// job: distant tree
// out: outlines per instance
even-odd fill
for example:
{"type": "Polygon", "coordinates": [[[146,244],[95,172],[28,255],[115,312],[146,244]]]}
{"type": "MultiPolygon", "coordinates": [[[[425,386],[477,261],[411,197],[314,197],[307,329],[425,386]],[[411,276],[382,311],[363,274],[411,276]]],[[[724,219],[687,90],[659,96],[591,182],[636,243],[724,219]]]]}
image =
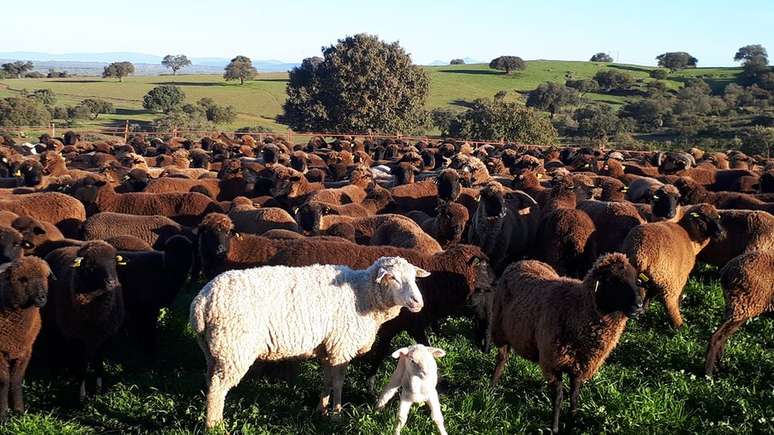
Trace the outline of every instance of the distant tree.
{"type": "Polygon", "coordinates": [[[11,77],[21,78],[27,73],[32,70],[34,66],[32,62],[28,61],[14,61],[16,62],[6,63],[1,65],[0,67],[5,74],[11,77]]]}
{"type": "Polygon", "coordinates": [[[750,155],[759,154],[767,158],[769,158],[771,154],[771,147],[774,146],[774,127],[766,127],[758,125],[748,129],[742,139],[743,146],[739,149],[745,153],[750,155]]]}
{"type": "Polygon", "coordinates": [[[448,134],[450,125],[458,115],[458,112],[448,108],[435,108],[430,113],[430,120],[433,126],[440,130],[444,134],[448,134]]]}
{"type": "Polygon", "coordinates": [[[518,71],[526,69],[526,62],[521,58],[517,56],[501,56],[492,60],[489,65],[489,68],[505,71],[506,74],[509,74],[513,71],[518,71]]]}
{"type": "Polygon", "coordinates": [[[663,69],[654,69],[649,72],[649,76],[657,80],[663,80],[667,79],[668,75],[669,74],[667,70],[663,69]]]}
{"type": "Polygon", "coordinates": [[[590,58],[591,63],[592,62],[599,62],[608,63],[613,62],[613,60],[612,56],[607,53],[601,52],[599,52],[595,54],[590,58]]]}
{"type": "Polygon", "coordinates": [[[505,98],[507,96],[508,92],[507,90],[501,90],[496,93],[495,92],[494,99],[497,100],[501,100],[505,98]]]}
{"type": "Polygon", "coordinates": [[[573,115],[578,124],[577,132],[580,136],[585,137],[591,140],[606,143],[609,137],[627,130],[627,124],[617,117],[610,105],[591,105],[577,109],[573,115]]]}
{"type": "Polygon", "coordinates": [[[46,78],[46,75],[38,71],[32,71],[25,73],[23,77],[26,78],[39,79],[46,78]]]}
{"type": "Polygon", "coordinates": [[[534,90],[530,92],[526,103],[527,106],[550,112],[552,117],[564,106],[578,104],[580,98],[577,90],[555,82],[548,82],[540,85],[534,90]]]}
{"type": "Polygon", "coordinates": [[[105,67],[102,76],[104,78],[118,78],[119,82],[123,82],[123,78],[135,72],[135,66],[130,62],[125,61],[123,62],[116,62],[112,63],[105,67]]]}
{"type": "Polygon", "coordinates": [[[0,127],[37,126],[43,126],[48,124],[51,119],[51,114],[44,104],[33,98],[17,96],[15,97],[10,97],[0,100],[0,127]]]}
{"type": "Polygon", "coordinates": [[[48,106],[56,104],[56,94],[50,89],[36,89],[30,96],[43,104],[48,106]]]}
{"type": "Polygon", "coordinates": [[[650,131],[662,127],[671,117],[671,105],[668,99],[661,97],[651,97],[627,102],[618,113],[619,117],[624,118],[631,118],[638,124],[639,128],[645,131],[650,131]]]}
{"type": "Polygon", "coordinates": [[[749,45],[739,48],[734,57],[734,61],[746,61],[752,58],[760,56],[764,58],[768,59],[767,50],[762,45],[758,44],[749,45]]]}
{"type": "Polygon", "coordinates": [[[191,61],[186,57],[188,56],[181,54],[176,55],[166,55],[162,60],[161,64],[167,68],[173,70],[173,77],[177,71],[187,66],[191,65],[191,61]]]}
{"type": "Polygon", "coordinates": [[[656,80],[654,81],[648,82],[646,86],[647,92],[649,96],[663,95],[669,90],[665,82],[661,80],[656,80]]]}
{"type": "Polygon", "coordinates": [[[283,107],[282,120],[295,130],[304,131],[326,130],[337,131],[352,131],[409,132],[427,124],[427,113],[424,108],[429,91],[429,78],[424,69],[413,64],[411,58],[397,42],[389,43],[382,41],[376,36],[365,34],[357,34],[340,40],[334,45],[323,49],[323,58],[317,57],[305,59],[300,66],[291,70],[287,89],[287,99],[283,107]]]}
{"type": "Polygon", "coordinates": [[[633,77],[627,73],[613,69],[604,69],[599,71],[595,74],[594,79],[599,85],[603,89],[607,91],[616,90],[625,90],[630,88],[634,82],[633,77]]]}
{"type": "Polygon", "coordinates": [[[224,79],[229,80],[240,80],[240,85],[243,85],[245,80],[249,80],[253,78],[257,75],[257,70],[253,67],[251,59],[245,56],[239,55],[232,59],[229,64],[225,68],[224,79]]]}
{"type": "Polygon", "coordinates": [[[143,97],[143,107],[149,110],[156,111],[160,111],[166,113],[178,108],[185,102],[185,94],[179,87],[171,85],[162,85],[152,89],[143,97]]]}
{"type": "Polygon", "coordinates": [[[453,58],[450,62],[450,65],[464,65],[465,63],[464,59],[458,58],[454,59],[453,58]]]}
{"type": "Polygon", "coordinates": [[[447,136],[467,139],[490,140],[496,140],[501,139],[512,142],[532,144],[555,144],[558,140],[557,132],[547,117],[530,108],[525,108],[521,104],[502,100],[498,101],[480,99],[474,101],[471,108],[454,118],[450,124],[448,130],[443,133],[447,136]]]}
{"type": "Polygon", "coordinates": [[[659,66],[665,68],[675,71],[688,68],[695,68],[699,60],[685,52],[667,52],[656,57],[659,66]]]}
{"type": "Polygon", "coordinates": [[[113,104],[107,101],[100,99],[90,98],[81,101],[80,105],[84,107],[88,110],[91,119],[97,119],[100,114],[106,114],[114,112],[114,108],[113,104]]]}
{"type": "Polygon", "coordinates": [[[579,92],[581,97],[585,96],[586,93],[593,92],[597,92],[600,88],[599,83],[592,79],[580,79],[578,80],[566,80],[565,86],[575,89],[579,92]]]}
{"type": "Polygon", "coordinates": [[[224,106],[216,104],[211,98],[201,98],[196,104],[204,108],[204,114],[207,120],[216,124],[226,124],[234,122],[237,116],[236,110],[232,105],[224,106]]]}
{"type": "Polygon", "coordinates": [[[63,71],[59,72],[53,69],[53,68],[50,68],[47,74],[47,78],[66,78],[70,76],[70,75],[67,71],[63,71]]]}

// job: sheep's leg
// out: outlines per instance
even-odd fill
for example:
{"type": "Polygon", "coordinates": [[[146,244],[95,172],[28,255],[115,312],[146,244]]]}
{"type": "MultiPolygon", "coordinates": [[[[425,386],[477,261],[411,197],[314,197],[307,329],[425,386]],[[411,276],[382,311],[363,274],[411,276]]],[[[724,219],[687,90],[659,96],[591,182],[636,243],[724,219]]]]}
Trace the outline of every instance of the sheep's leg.
{"type": "Polygon", "coordinates": [[[10,368],[10,396],[11,408],[15,411],[20,412],[24,412],[24,406],[22,392],[22,386],[24,375],[30,360],[30,354],[17,360],[10,368]]]}
{"type": "Polygon", "coordinates": [[[406,424],[409,412],[412,402],[408,401],[401,400],[400,402],[398,416],[398,422],[395,429],[395,434],[398,435],[400,434],[402,429],[406,424]]]}
{"type": "Polygon", "coordinates": [[[4,421],[7,418],[9,406],[8,402],[9,394],[9,383],[10,379],[9,372],[9,365],[6,359],[0,354],[0,422],[4,421]]]}
{"type": "Polygon", "coordinates": [[[230,389],[237,385],[247,372],[255,358],[251,360],[247,357],[240,359],[234,359],[225,367],[212,358],[208,358],[208,381],[206,425],[208,429],[212,428],[222,422],[225,399],[230,389]]]}
{"type": "Polygon", "coordinates": [[[577,412],[579,395],[582,384],[578,377],[574,375],[570,375],[571,390],[570,388],[571,404],[570,410],[573,417],[577,412]]]}
{"type": "Polygon", "coordinates": [[[399,358],[396,368],[391,377],[388,383],[384,388],[377,402],[377,409],[382,409],[396,393],[400,386],[405,370],[405,358],[399,358]]]}
{"type": "Polygon", "coordinates": [[[497,385],[507,364],[510,354],[510,346],[506,344],[500,347],[496,360],[496,367],[492,379],[492,385],[493,387],[497,385]]]}
{"type": "Polygon", "coordinates": [[[705,365],[705,372],[707,376],[712,376],[716,365],[722,357],[725,345],[730,336],[734,334],[744,322],[747,319],[742,319],[740,320],[728,320],[719,327],[713,335],[710,340],[707,353],[705,365]]]}
{"type": "Polygon", "coordinates": [[[387,331],[383,331],[378,335],[370,353],[370,364],[366,373],[367,382],[369,390],[372,394],[376,394],[375,381],[378,370],[381,363],[389,353],[389,348],[391,341],[395,334],[387,331]]]}
{"type": "Polygon", "coordinates": [[[669,289],[664,294],[664,300],[665,308],[671,324],[676,329],[681,329],[684,323],[680,311],[680,292],[669,289]]]}
{"type": "Polygon", "coordinates": [[[333,393],[332,412],[335,414],[339,414],[342,409],[342,393],[346,372],[349,363],[345,362],[343,363],[332,367],[332,385],[333,393]]]}
{"type": "Polygon", "coordinates": [[[332,387],[332,371],[333,369],[329,362],[322,361],[321,364],[323,372],[323,388],[321,394],[320,401],[318,405],[318,412],[325,413],[327,409],[329,404],[332,387]]]}
{"type": "Polygon", "coordinates": [[[560,374],[559,377],[549,381],[549,386],[551,390],[552,395],[553,407],[553,418],[552,433],[559,433],[559,419],[561,410],[561,406],[563,399],[562,378],[560,374]]]}
{"type": "Polygon", "coordinates": [[[433,393],[427,402],[426,402],[430,409],[432,419],[436,425],[441,435],[447,435],[444,424],[444,419],[441,410],[439,399],[437,393],[433,393]]]}

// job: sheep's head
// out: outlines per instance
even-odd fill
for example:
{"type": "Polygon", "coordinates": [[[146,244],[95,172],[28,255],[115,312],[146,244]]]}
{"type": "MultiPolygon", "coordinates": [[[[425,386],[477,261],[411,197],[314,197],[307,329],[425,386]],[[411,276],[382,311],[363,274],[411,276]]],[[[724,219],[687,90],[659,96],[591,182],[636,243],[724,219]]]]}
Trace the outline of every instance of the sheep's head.
{"type": "Polygon", "coordinates": [[[43,181],[44,175],[43,167],[40,162],[33,160],[25,160],[18,166],[18,172],[19,176],[23,177],[25,186],[37,186],[43,181]]]}
{"type": "Polygon", "coordinates": [[[435,359],[445,356],[446,352],[442,349],[431,347],[427,347],[421,344],[416,344],[409,347],[405,347],[397,350],[392,353],[392,357],[399,360],[398,365],[403,364],[406,371],[405,375],[409,377],[418,377],[423,378],[428,375],[437,375],[437,365],[435,359]]]}
{"type": "Polygon", "coordinates": [[[691,179],[684,177],[682,177],[674,181],[673,185],[678,191],[681,204],[694,204],[703,203],[707,199],[708,193],[706,189],[699,183],[691,179]]]}
{"type": "Polygon", "coordinates": [[[0,310],[26,309],[32,307],[42,307],[47,302],[48,288],[48,282],[51,271],[47,263],[38,257],[31,256],[22,258],[0,266],[0,310]]]}
{"type": "Polygon", "coordinates": [[[439,173],[436,179],[436,182],[438,186],[438,199],[442,201],[449,202],[456,201],[460,194],[461,190],[459,175],[454,169],[445,169],[439,173]]]}
{"type": "Polygon", "coordinates": [[[426,148],[421,151],[421,157],[425,168],[434,169],[436,168],[436,160],[434,151],[426,148]]]}
{"type": "Polygon", "coordinates": [[[654,192],[651,198],[651,205],[654,217],[670,219],[676,215],[678,206],[680,199],[680,192],[674,185],[664,185],[654,192]]]}
{"type": "Polygon", "coordinates": [[[124,175],[120,184],[123,188],[122,192],[142,192],[147,186],[149,182],[149,177],[146,170],[139,168],[135,168],[125,175],[124,175]]]}
{"type": "Polygon", "coordinates": [[[629,262],[625,255],[618,253],[613,253],[600,257],[586,276],[584,280],[584,285],[593,292],[593,298],[596,308],[601,315],[605,315],[617,312],[621,312],[630,317],[638,315],[643,309],[643,301],[642,297],[644,293],[641,289],[646,283],[647,277],[639,275],[637,271],[629,262]]]}
{"type": "Polygon", "coordinates": [[[210,169],[210,165],[211,159],[210,155],[202,149],[194,149],[189,152],[190,166],[191,168],[195,168],[210,169]]]}
{"type": "Polygon", "coordinates": [[[711,238],[718,239],[725,237],[725,231],[721,224],[721,219],[719,214],[714,206],[707,204],[699,204],[687,208],[683,217],[680,222],[681,226],[687,231],[693,241],[704,242],[711,238]]]}
{"type": "Polygon", "coordinates": [[[306,154],[302,151],[295,151],[290,157],[290,167],[295,170],[304,173],[307,169],[307,161],[308,159],[306,154]]]}
{"type": "Polygon", "coordinates": [[[695,165],[696,163],[692,155],[684,152],[677,152],[673,153],[669,153],[664,157],[663,157],[659,163],[660,171],[665,174],[672,174],[682,170],[688,169],[695,165]]]}
{"type": "Polygon", "coordinates": [[[231,236],[239,236],[234,231],[234,226],[231,220],[227,215],[219,213],[211,213],[205,216],[205,217],[197,228],[196,232],[198,239],[199,253],[202,259],[214,257],[222,260],[226,257],[230,247],[231,236]]]}
{"type": "Polygon", "coordinates": [[[20,258],[23,254],[23,250],[28,247],[33,248],[31,244],[27,245],[24,243],[23,236],[15,229],[8,227],[0,227],[0,264],[7,263],[20,258]]]}
{"type": "Polygon", "coordinates": [[[301,230],[306,234],[319,234],[321,230],[322,218],[323,216],[328,215],[339,214],[336,209],[331,206],[324,203],[314,202],[308,202],[293,210],[295,219],[301,230]]]}
{"type": "Polygon", "coordinates": [[[505,191],[502,185],[495,181],[490,181],[481,190],[479,208],[489,223],[491,223],[504,218],[508,210],[505,201],[505,191]]]}
{"type": "Polygon", "coordinates": [[[105,177],[97,176],[89,176],[73,184],[70,189],[72,196],[82,202],[87,209],[87,211],[97,211],[93,209],[99,198],[100,192],[104,189],[109,188],[107,180],[105,177]]]}
{"type": "Polygon", "coordinates": [[[33,253],[35,249],[49,241],[63,239],[63,235],[53,226],[48,227],[39,221],[25,216],[21,216],[12,221],[12,227],[21,233],[23,239],[21,245],[24,250],[25,255],[29,255],[33,253]]]}
{"type": "Polygon", "coordinates": [[[121,295],[121,286],[117,274],[117,267],[126,265],[125,259],[116,252],[115,248],[102,241],[89,241],[79,248],[71,266],[72,270],[70,286],[72,293],[73,302],[79,305],[87,305],[99,299],[107,301],[121,295]]]}
{"type": "Polygon", "coordinates": [[[411,163],[401,162],[391,171],[394,175],[395,179],[395,186],[400,185],[413,184],[415,180],[415,176],[420,172],[411,163]]]}
{"type": "Polygon", "coordinates": [[[294,197],[300,195],[300,185],[305,179],[304,175],[299,172],[289,168],[280,167],[275,170],[273,176],[273,186],[271,190],[271,195],[275,197],[281,196],[294,197]]]}
{"type": "Polygon", "coordinates": [[[416,278],[424,278],[430,276],[430,273],[411,264],[401,257],[380,257],[369,269],[369,274],[378,288],[384,308],[395,306],[406,307],[412,312],[420,312],[424,304],[422,295],[416,283],[416,278]]]}
{"type": "Polygon", "coordinates": [[[444,248],[454,244],[459,243],[462,239],[466,224],[469,218],[469,214],[467,208],[458,203],[452,202],[447,203],[443,202],[436,208],[438,223],[438,240],[444,248]]]}

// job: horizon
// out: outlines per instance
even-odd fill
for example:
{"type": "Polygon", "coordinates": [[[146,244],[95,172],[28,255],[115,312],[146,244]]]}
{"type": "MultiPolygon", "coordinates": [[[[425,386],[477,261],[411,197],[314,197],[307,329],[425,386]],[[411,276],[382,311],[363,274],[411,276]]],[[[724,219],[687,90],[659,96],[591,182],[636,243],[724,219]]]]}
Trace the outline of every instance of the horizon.
{"type": "Polygon", "coordinates": [[[595,52],[609,52],[618,63],[654,66],[656,55],[669,51],[687,51],[699,59],[699,67],[727,67],[739,65],[731,59],[738,48],[749,43],[774,47],[774,32],[770,32],[770,23],[774,21],[774,10],[763,0],[743,0],[730,5],[720,1],[674,3],[661,0],[621,8],[619,3],[612,0],[552,3],[525,1],[515,5],[499,0],[482,4],[461,0],[441,3],[429,2],[419,5],[403,0],[391,3],[363,5],[352,0],[337,0],[322,5],[307,1],[284,4],[255,5],[245,0],[235,0],[226,11],[175,0],[162,3],[136,0],[129,11],[94,0],[79,1],[76,6],[46,0],[33,4],[9,4],[6,15],[15,18],[6,24],[5,53],[30,52],[55,55],[70,54],[92,55],[116,53],[131,53],[161,57],[167,54],[184,54],[191,58],[229,59],[240,53],[256,60],[275,60],[285,63],[300,63],[303,58],[320,55],[320,48],[335,44],[337,40],[358,33],[372,33],[389,42],[398,41],[416,64],[425,65],[465,57],[484,62],[501,55],[517,55],[527,60],[546,59],[586,62],[595,52]],[[30,22],[43,29],[57,29],[56,39],[49,33],[28,31],[30,22]],[[63,31],[62,24],[73,20],[79,22],[63,31]],[[273,41],[264,46],[260,41],[273,41]],[[154,15],[144,14],[153,9],[154,15]]]}

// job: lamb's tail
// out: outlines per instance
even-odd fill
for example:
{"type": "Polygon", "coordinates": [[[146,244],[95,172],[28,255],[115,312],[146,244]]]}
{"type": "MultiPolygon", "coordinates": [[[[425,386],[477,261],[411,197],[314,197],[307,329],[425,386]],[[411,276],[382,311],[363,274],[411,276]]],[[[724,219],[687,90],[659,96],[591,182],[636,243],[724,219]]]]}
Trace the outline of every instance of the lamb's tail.
{"type": "Polygon", "coordinates": [[[208,300],[203,290],[194,298],[190,306],[189,323],[196,334],[201,335],[205,331],[206,325],[206,309],[208,300]]]}

